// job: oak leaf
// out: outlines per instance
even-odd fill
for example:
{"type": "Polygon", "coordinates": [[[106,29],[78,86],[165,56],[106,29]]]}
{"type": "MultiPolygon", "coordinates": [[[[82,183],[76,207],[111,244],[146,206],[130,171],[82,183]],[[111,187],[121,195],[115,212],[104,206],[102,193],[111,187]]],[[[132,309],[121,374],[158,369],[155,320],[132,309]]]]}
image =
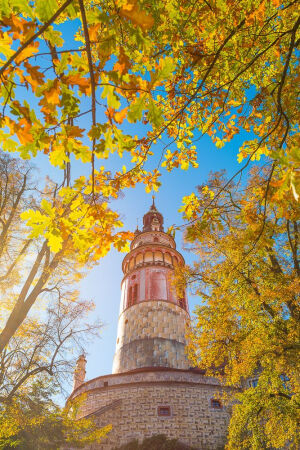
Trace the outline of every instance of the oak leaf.
{"type": "Polygon", "coordinates": [[[91,91],[91,87],[90,80],[87,78],[82,77],[78,74],[74,75],[69,75],[67,78],[67,82],[72,86],[76,85],[79,86],[79,90],[85,94],[89,94],[91,91]]]}
{"type": "Polygon", "coordinates": [[[115,122],[118,122],[116,123],[121,124],[126,117],[128,109],[128,107],[127,107],[123,109],[122,110],[115,113],[114,118],[115,122]]]}
{"type": "Polygon", "coordinates": [[[151,28],[154,24],[154,19],[152,15],[140,9],[138,5],[136,0],[129,0],[128,3],[124,4],[121,9],[120,11],[120,15],[130,20],[133,24],[137,25],[142,28],[143,32],[151,28]]]}
{"type": "Polygon", "coordinates": [[[35,43],[24,48],[19,55],[15,58],[15,62],[18,64],[19,64],[24,60],[31,56],[32,56],[39,51],[39,44],[40,43],[36,42],[35,43]]]}

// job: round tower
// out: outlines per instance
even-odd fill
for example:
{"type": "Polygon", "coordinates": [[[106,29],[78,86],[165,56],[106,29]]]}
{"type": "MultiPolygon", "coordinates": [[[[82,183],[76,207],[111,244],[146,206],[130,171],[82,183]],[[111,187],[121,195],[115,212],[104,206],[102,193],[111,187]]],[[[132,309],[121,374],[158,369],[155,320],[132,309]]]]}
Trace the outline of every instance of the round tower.
{"type": "Polygon", "coordinates": [[[175,240],[163,230],[163,215],[157,211],[153,197],[153,204],[143,218],[143,230],[136,230],[130,251],[125,257],[122,264],[122,268],[124,275],[121,285],[121,299],[116,348],[113,365],[113,373],[121,373],[136,369],[148,367],[165,367],[179,369],[187,369],[189,365],[185,350],[185,338],[186,326],[189,316],[187,299],[185,293],[181,298],[177,298],[172,282],[175,265],[184,265],[184,258],[176,249],[175,240]]]}

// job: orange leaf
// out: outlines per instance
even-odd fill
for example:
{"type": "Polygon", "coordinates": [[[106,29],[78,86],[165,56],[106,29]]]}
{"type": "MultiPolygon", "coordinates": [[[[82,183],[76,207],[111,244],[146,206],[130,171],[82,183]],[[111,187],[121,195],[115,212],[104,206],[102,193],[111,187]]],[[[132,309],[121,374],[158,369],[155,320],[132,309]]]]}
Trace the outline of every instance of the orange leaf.
{"type": "Polygon", "coordinates": [[[78,85],[81,92],[87,94],[91,92],[91,88],[90,81],[88,78],[79,77],[81,76],[78,74],[76,75],[72,75],[68,76],[67,81],[68,81],[70,85],[75,86],[73,85],[78,85]]]}
{"type": "Polygon", "coordinates": [[[15,59],[16,64],[20,64],[23,60],[29,57],[35,55],[33,54],[38,52],[38,42],[35,43],[26,47],[22,51],[15,59]]]}
{"type": "Polygon", "coordinates": [[[121,47],[119,55],[118,60],[115,64],[113,69],[115,70],[113,71],[117,71],[122,75],[128,72],[128,70],[131,66],[130,60],[121,47]]]}
{"type": "Polygon", "coordinates": [[[68,126],[67,124],[66,128],[66,132],[69,138],[70,137],[82,137],[82,132],[83,134],[84,129],[82,129],[77,126],[68,126]]]}
{"type": "Polygon", "coordinates": [[[121,124],[126,116],[127,114],[128,107],[127,107],[122,110],[115,113],[114,118],[115,122],[118,122],[116,123],[121,124]]]}
{"type": "Polygon", "coordinates": [[[89,27],[89,35],[90,41],[96,41],[98,37],[98,33],[101,26],[101,23],[98,23],[89,27]]]}
{"type": "Polygon", "coordinates": [[[128,4],[123,5],[120,11],[120,15],[128,19],[133,23],[136,25],[140,26],[144,31],[151,28],[152,27],[154,23],[154,19],[151,15],[144,11],[140,10],[138,5],[137,4],[136,0],[129,0],[128,4]]]}
{"type": "Polygon", "coordinates": [[[26,62],[24,64],[29,75],[25,77],[27,78],[26,79],[32,87],[33,91],[35,89],[43,83],[44,79],[44,74],[40,72],[39,71],[40,67],[38,66],[33,66],[30,64],[26,62]]]}
{"type": "Polygon", "coordinates": [[[44,92],[44,95],[46,99],[48,104],[50,103],[51,104],[58,105],[60,102],[59,96],[60,92],[60,89],[57,78],[55,80],[52,87],[47,91],[44,92]]]}
{"type": "Polygon", "coordinates": [[[24,118],[20,120],[18,125],[15,129],[17,136],[18,137],[21,144],[24,145],[28,143],[33,141],[33,137],[29,131],[31,128],[31,123],[29,122],[24,118]],[[21,125],[24,125],[24,128],[21,127],[21,125]]]}

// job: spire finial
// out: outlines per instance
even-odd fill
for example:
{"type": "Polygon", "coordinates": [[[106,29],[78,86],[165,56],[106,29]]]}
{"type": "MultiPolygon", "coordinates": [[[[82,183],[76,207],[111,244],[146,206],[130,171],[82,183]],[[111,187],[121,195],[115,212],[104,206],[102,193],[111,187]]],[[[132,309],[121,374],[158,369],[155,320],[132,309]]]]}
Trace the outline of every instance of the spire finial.
{"type": "Polygon", "coordinates": [[[150,210],[155,211],[156,211],[155,200],[155,196],[153,193],[152,198],[152,204],[150,210]]]}
{"type": "Polygon", "coordinates": [[[137,226],[135,232],[136,235],[140,233],[140,231],[138,225],[138,218],[136,219],[137,223],[137,226]]]}

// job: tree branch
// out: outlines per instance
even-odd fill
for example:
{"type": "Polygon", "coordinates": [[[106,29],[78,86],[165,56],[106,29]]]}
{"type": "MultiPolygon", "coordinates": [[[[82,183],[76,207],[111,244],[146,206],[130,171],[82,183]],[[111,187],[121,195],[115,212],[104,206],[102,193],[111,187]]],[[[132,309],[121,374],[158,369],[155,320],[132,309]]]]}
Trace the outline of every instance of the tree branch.
{"type": "Polygon", "coordinates": [[[73,0],[66,0],[66,1],[49,20],[30,38],[14,53],[2,67],[0,70],[0,74],[1,76],[4,72],[9,66],[23,50],[27,47],[49,27],[56,19],[69,5],[73,0]]]}

